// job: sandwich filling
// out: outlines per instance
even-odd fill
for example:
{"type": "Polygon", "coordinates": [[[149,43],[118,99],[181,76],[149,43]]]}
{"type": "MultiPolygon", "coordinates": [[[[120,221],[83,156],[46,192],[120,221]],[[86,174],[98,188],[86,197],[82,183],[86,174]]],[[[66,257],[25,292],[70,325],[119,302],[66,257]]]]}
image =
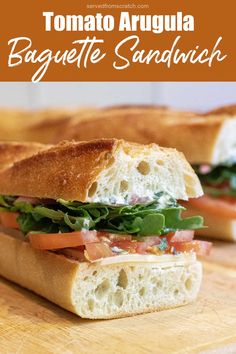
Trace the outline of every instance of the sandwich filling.
{"type": "Polygon", "coordinates": [[[231,219],[236,219],[236,163],[227,163],[215,166],[205,165],[200,165],[194,166],[195,171],[197,174],[202,184],[205,194],[203,197],[196,199],[192,199],[190,203],[197,208],[215,216],[219,215],[224,218],[231,219]]]}
{"type": "Polygon", "coordinates": [[[211,244],[204,241],[193,241],[195,230],[203,227],[203,219],[199,215],[182,219],[181,214],[185,208],[177,203],[174,199],[163,193],[158,193],[152,202],[142,203],[134,199],[133,204],[127,205],[110,205],[99,203],[83,203],[76,201],[57,200],[10,196],[0,196],[0,220],[3,227],[9,229],[18,229],[26,242],[30,242],[31,246],[38,249],[61,253],[68,257],[81,261],[94,261],[104,258],[119,255],[140,254],[151,255],[178,254],[184,252],[196,252],[202,254],[208,254],[211,244]]]}

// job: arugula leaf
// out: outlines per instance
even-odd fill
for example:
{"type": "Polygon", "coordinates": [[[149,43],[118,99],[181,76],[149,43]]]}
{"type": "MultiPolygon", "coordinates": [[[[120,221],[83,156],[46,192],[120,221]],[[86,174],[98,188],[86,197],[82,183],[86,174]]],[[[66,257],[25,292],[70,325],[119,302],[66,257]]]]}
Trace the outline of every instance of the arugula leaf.
{"type": "Polygon", "coordinates": [[[74,217],[70,216],[66,213],[65,215],[64,213],[64,221],[72,230],[79,231],[82,229],[88,229],[88,230],[95,227],[96,224],[95,223],[92,219],[86,219],[82,217],[74,217]]]}
{"type": "Polygon", "coordinates": [[[218,188],[207,186],[203,186],[204,192],[206,194],[208,194],[214,197],[229,196],[236,197],[236,189],[232,189],[228,187],[224,188],[218,188]]]}
{"type": "Polygon", "coordinates": [[[199,216],[187,217],[189,218],[182,219],[181,216],[181,212],[186,209],[180,206],[179,208],[171,208],[162,210],[162,212],[165,217],[165,225],[167,229],[175,231],[176,230],[193,230],[198,229],[203,227],[203,217],[199,216]]]}
{"type": "Polygon", "coordinates": [[[176,201],[170,200],[166,208],[162,208],[158,199],[148,204],[124,205],[117,206],[98,203],[86,203],[67,201],[60,199],[53,204],[49,205],[39,205],[35,206],[25,202],[16,202],[14,197],[10,198],[3,196],[0,199],[0,207],[5,210],[12,211],[16,211],[20,213],[18,220],[22,232],[26,234],[30,231],[37,231],[49,233],[52,232],[60,232],[79,231],[83,229],[93,229],[121,234],[130,234],[135,237],[153,235],[162,235],[171,231],[189,229],[195,229],[203,227],[203,219],[198,216],[182,219],[180,214],[185,209],[176,203],[176,201]]]}
{"type": "Polygon", "coordinates": [[[154,214],[146,215],[142,220],[142,224],[141,222],[140,227],[139,234],[143,236],[152,235],[159,235],[161,234],[161,230],[163,230],[165,226],[165,219],[164,215],[160,214],[156,213],[158,214],[154,214]]]}

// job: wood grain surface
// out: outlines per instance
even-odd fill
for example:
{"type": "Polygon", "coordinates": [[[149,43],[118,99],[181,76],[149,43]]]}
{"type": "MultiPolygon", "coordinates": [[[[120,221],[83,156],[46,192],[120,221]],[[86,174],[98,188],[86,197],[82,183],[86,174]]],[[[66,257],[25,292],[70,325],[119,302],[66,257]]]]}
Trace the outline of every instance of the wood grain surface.
{"type": "Polygon", "coordinates": [[[224,267],[232,267],[236,269],[236,243],[229,242],[215,241],[214,240],[213,245],[214,245],[210,255],[205,258],[205,261],[219,264],[224,267]]]}
{"type": "Polygon", "coordinates": [[[236,353],[236,277],[235,256],[231,263],[229,261],[235,250],[229,255],[231,244],[218,244],[208,261],[204,263],[204,278],[200,296],[196,302],[187,306],[161,312],[114,320],[97,321],[83,320],[36,295],[13,284],[1,278],[0,283],[0,354],[51,353],[61,353],[66,354],[75,353],[84,354],[141,353],[167,354],[171,353],[202,353],[207,354],[236,353]],[[218,259],[222,259],[222,263],[218,259]]]}

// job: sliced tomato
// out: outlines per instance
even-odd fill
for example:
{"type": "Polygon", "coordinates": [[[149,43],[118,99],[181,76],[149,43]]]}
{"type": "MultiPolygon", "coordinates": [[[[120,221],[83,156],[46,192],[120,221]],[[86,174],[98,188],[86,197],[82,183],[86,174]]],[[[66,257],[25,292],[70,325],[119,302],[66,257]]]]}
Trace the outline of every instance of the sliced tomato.
{"type": "Polygon", "coordinates": [[[214,198],[207,195],[205,195],[199,198],[190,199],[189,202],[192,206],[204,211],[209,214],[211,214],[215,216],[218,216],[223,218],[232,219],[236,218],[236,199],[234,203],[226,201],[220,198],[214,198]]]}
{"type": "Polygon", "coordinates": [[[131,235],[115,234],[104,232],[97,232],[97,236],[102,238],[106,238],[110,241],[112,242],[119,241],[130,241],[132,240],[132,236],[131,235]]]}
{"type": "Polygon", "coordinates": [[[146,254],[148,250],[148,248],[153,247],[151,246],[159,245],[161,241],[160,237],[156,236],[149,236],[144,238],[144,241],[138,242],[137,243],[136,252],[140,254],[146,254]]]}
{"type": "Polygon", "coordinates": [[[116,247],[120,249],[124,250],[130,253],[133,253],[146,254],[148,247],[151,247],[160,243],[160,238],[157,236],[148,236],[150,237],[145,237],[144,236],[143,241],[139,241],[133,240],[134,241],[124,240],[119,240],[111,243],[110,247],[116,247]]]}
{"type": "Polygon", "coordinates": [[[211,242],[195,240],[194,241],[188,242],[174,242],[170,244],[179,252],[196,252],[197,256],[198,255],[204,256],[209,254],[212,247],[212,243],[211,242]]]}
{"type": "Polygon", "coordinates": [[[9,228],[15,229],[19,229],[19,225],[17,221],[17,217],[19,216],[19,213],[11,212],[7,212],[3,211],[5,212],[0,212],[0,222],[4,227],[9,228]]]}
{"type": "Polygon", "coordinates": [[[170,246],[172,242],[188,242],[193,240],[194,236],[194,230],[179,230],[181,231],[172,232],[162,236],[159,237],[162,238],[166,238],[168,242],[168,243],[170,246]]]}
{"type": "Polygon", "coordinates": [[[226,202],[230,204],[236,204],[236,198],[232,196],[230,196],[224,195],[226,196],[221,196],[220,199],[221,200],[226,202]]]}
{"type": "Polygon", "coordinates": [[[111,243],[110,245],[111,249],[112,247],[116,247],[123,250],[128,252],[131,253],[136,253],[137,245],[137,241],[132,241],[126,240],[128,241],[122,240],[124,241],[116,241],[111,243]]]}
{"type": "Polygon", "coordinates": [[[113,256],[114,255],[112,251],[108,245],[104,243],[98,242],[94,243],[86,244],[85,247],[86,251],[85,252],[85,256],[89,261],[93,261],[104,258],[113,256]]]}
{"type": "Polygon", "coordinates": [[[194,236],[194,230],[179,230],[181,231],[176,231],[171,238],[170,242],[189,242],[193,240],[194,236]]]}
{"type": "Polygon", "coordinates": [[[31,244],[34,248],[45,250],[52,250],[73,247],[81,246],[86,244],[100,241],[96,235],[96,231],[78,231],[80,232],[59,233],[51,234],[33,233],[29,234],[29,240],[31,244]]]}
{"type": "Polygon", "coordinates": [[[59,252],[59,253],[78,261],[81,262],[87,261],[86,260],[84,253],[84,247],[80,247],[75,248],[69,248],[61,249],[59,252]]]}
{"type": "Polygon", "coordinates": [[[158,236],[145,236],[147,237],[143,237],[142,242],[144,242],[148,244],[150,246],[151,246],[155,245],[160,244],[160,237],[158,236]]]}

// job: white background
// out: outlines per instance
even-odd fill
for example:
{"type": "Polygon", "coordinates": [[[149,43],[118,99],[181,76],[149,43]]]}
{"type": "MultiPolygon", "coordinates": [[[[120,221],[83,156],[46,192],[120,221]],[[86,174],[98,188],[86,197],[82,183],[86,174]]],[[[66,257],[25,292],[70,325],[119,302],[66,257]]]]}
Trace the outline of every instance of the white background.
{"type": "Polygon", "coordinates": [[[125,82],[117,83],[113,82],[69,83],[60,83],[0,83],[0,106],[4,107],[27,108],[33,109],[51,107],[73,107],[94,105],[99,106],[129,103],[144,103],[167,104],[177,108],[203,111],[218,106],[236,102],[236,82],[218,82],[214,83],[204,82],[176,82],[153,83],[147,82],[125,82]]]}

